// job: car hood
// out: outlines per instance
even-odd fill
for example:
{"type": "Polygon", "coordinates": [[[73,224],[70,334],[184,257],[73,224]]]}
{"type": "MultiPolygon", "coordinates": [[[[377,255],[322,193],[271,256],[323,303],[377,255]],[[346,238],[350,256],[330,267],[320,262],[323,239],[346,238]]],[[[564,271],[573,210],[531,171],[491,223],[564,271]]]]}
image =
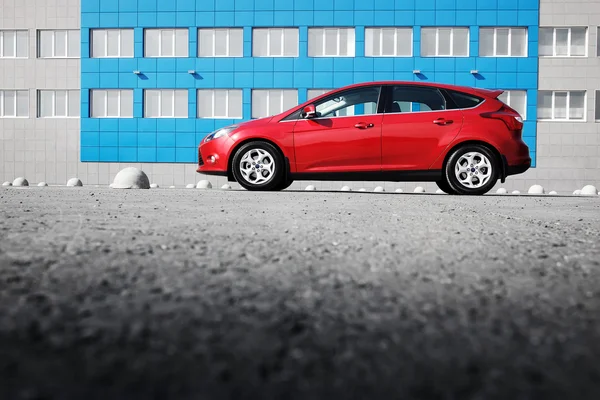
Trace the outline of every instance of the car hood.
{"type": "Polygon", "coordinates": [[[237,123],[238,128],[236,130],[244,129],[254,127],[262,126],[267,124],[271,121],[273,117],[271,116],[269,117],[262,118],[258,119],[255,119],[243,122],[237,123]]]}

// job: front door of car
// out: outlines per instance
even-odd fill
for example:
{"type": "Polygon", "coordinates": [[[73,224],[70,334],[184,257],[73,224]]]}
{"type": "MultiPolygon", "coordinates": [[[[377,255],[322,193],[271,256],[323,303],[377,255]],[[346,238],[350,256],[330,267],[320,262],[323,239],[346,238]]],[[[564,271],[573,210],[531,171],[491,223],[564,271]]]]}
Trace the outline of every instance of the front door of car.
{"type": "Polygon", "coordinates": [[[382,137],[382,170],[386,171],[395,170],[427,170],[449,144],[459,134],[463,121],[463,113],[457,109],[447,109],[445,97],[437,88],[412,86],[391,86],[386,88],[389,93],[383,120],[382,137]]]}
{"type": "Polygon", "coordinates": [[[383,113],[377,113],[381,90],[381,86],[368,86],[337,92],[315,102],[316,115],[311,118],[300,117],[294,126],[294,142],[297,173],[325,173],[371,171],[381,171],[381,133],[383,113]]]}

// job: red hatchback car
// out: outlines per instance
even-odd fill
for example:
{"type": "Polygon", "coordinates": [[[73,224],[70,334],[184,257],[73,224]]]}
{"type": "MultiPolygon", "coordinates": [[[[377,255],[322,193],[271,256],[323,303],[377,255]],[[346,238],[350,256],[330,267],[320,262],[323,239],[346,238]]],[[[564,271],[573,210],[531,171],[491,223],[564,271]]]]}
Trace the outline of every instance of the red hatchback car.
{"type": "Polygon", "coordinates": [[[249,121],[219,129],[204,138],[198,148],[198,173],[226,176],[248,190],[284,190],[295,180],[396,181],[434,181],[447,194],[482,195],[489,191],[499,179],[504,182],[507,176],[525,172],[531,165],[529,149],[522,139],[523,121],[518,113],[497,98],[503,91],[416,82],[395,82],[391,81],[356,84],[326,93],[278,115],[249,121]]]}

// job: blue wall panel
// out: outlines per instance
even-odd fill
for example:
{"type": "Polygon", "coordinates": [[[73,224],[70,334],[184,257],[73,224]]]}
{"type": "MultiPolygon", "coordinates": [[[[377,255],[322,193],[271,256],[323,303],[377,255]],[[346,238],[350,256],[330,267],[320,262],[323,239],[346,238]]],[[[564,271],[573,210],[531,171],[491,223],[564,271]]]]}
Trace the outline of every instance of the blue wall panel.
{"type": "Polygon", "coordinates": [[[92,162],[196,162],[196,146],[206,134],[235,120],[212,120],[196,118],[196,88],[243,88],[243,120],[251,119],[251,88],[296,88],[300,102],[305,101],[308,89],[325,89],[374,80],[433,81],[486,88],[515,89],[528,90],[527,117],[524,134],[535,162],[538,59],[539,0],[210,0],[147,0],[141,1],[85,0],[81,8],[82,39],[81,81],[82,93],[81,160],[92,162]],[[479,57],[479,27],[499,25],[528,27],[528,57],[514,58],[493,58],[479,57]],[[364,57],[365,26],[413,26],[413,57],[380,58],[364,57]],[[420,27],[457,26],[470,28],[469,57],[433,58],[420,56],[420,27]],[[308,58],[308,27],[339,26],[355,27],[355,58],[308,58]],[[295,58],[252,58],[252,27],[284,26],[299,28],[299,56],[295,58]],[[244,27],[243,58],[197,58],[197,31],[199,27],[244,27]],[[148,88],[189,89],[188,119],[143,119],[143,90],[148,88]],[[185,58],[144,58],[144,28],[189,27],[189,56],[185,58]],[[90,28],[134,28],[134,58],[108,59],[90,59],[90,28]],[[134,119],[90,119],[90,90],[101,88],[134,89],[134,119]],[[421,70],[421,75],[412,74],[414,69],[421,70]],[[197,71],[195,75],[188,74],[189,70],[197,71]]]}

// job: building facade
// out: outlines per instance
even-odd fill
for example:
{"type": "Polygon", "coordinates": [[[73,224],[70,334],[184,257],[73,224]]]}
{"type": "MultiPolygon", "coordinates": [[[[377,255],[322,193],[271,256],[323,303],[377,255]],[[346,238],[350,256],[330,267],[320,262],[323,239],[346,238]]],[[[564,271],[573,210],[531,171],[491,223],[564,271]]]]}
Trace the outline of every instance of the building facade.
{"type": "MultiPolygon", "coordinates": [[[[101,0],[27,1],[0,0],[0,180],[11,180],[18,176],[60,185],[77,176],[86,184],[108,184],[119,169],[129,165],[140,167],[159,185],[184,185],[202,178],[195,173],[198,142],[210,131],[235,122],[275,114],[330,89],[354,83],[377,80],[429,81],[506,90],[502,99],[520,112],[525,120],[524,137],[535,165],[528,173],[510,178],[505,187],[522,190],[537,182],[550,190],[571,191],[588,183],[600,183],[598,112],[596,92],[600,87],[597,29],[600,22],[600,5],[593,1],[507,0],[286,0],[101,0]]],[[[348,183],[320,182],[318,188],[334,189],[348,183]]],[[[415,184],[388,183],[388,188],[413,188],[415,184]]],[[[350,185],[369,188],[375,184],[361,182],[350,185]]],[[[223,178],[210,177],[214,184],[226,183],[223,178]]],[[[300,189],[306,182],[297,182],[291,188],[300,189]]],[[[424,184],[431,191],[435,184],[424,184]]]]}

